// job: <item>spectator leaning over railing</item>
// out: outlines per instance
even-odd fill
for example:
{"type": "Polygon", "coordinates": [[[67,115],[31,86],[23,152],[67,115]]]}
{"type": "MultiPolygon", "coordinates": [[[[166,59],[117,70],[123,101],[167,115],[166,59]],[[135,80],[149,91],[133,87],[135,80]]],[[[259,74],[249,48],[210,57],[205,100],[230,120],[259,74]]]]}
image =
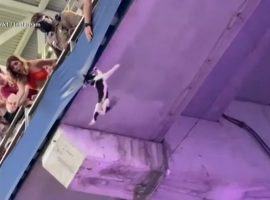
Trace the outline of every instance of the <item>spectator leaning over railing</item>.
{"type": "Polygon", "coordinates": [[[18,91],[16,94],[12,94],[8,97],[6,105],[7,111],[11,113],[15,112],[19,106],[24,105],[31,104],[35,97],[38,91],[44,84],[55,68],[56,66],[56,59],[45,59],[27,60],[20,57],[14,56],[10,56],[7,60],[6,66],[8,71],[13,79],[17,81],[18,91]]]}
{"type": "Polygon", "coordinates": [[[70,11],[65,11],[58,15],[57,15],[53,18],[42,13],[35,13],[31,19],[31,23],[34,23],[36,28],[37,29],[46,34],[46,41],[50,47],[54,50],[55,54],[59,57],[62,51],[67,47],[68,43],[68,41],[79,22],[82,16],[70,11]]]}

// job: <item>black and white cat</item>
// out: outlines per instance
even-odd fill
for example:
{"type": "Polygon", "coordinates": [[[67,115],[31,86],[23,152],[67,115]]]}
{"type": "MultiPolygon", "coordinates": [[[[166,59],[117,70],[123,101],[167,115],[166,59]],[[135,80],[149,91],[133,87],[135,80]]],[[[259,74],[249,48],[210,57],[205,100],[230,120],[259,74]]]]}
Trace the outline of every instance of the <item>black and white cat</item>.
{"type": "Polygon", "coordinates": [[[98,95],[98,101],[95,106],[93,117],[94,118],[90,121],[89,125],[94,125],[96,122],[98,116],[101,115],[105,115],[110,109],[110,103],[108,89],[107,81],[108,79],[120,66],[119,64],[116,64],[108,71],[104,73],[99,70],[96,68],[90,73],[86,75],[85,76],[85,83],[88,84],[89,84],[96,88],[98,95]]]}

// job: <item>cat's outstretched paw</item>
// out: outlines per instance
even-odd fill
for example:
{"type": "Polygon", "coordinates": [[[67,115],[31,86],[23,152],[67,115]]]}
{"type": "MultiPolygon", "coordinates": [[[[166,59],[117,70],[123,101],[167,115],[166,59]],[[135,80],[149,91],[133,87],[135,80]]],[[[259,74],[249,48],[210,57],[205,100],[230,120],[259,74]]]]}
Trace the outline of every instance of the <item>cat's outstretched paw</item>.
{"type": "Polygon", "coordinates": [[[97,122],[93,119],[89,122],[89,126],[91,126],[95,124],[97,122]]]}
{"type": "Polygon", "coordinates": [[[117,68],[121,67],[120,66],[120,64],[116,64],[112,67],[117,68]]]}

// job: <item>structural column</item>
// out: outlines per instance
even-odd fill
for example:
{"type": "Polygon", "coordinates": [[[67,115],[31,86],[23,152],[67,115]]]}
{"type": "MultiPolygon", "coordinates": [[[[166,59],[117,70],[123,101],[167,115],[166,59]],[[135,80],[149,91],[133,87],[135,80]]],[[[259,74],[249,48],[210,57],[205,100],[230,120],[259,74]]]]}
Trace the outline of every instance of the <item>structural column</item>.
{"type": "Polygon", "coordinates": [[[65,125],[61,125],[56,132],[47,149],[43,156],[42,162],[45,169],[50,173],[62,184],[69,189],[93,194],[104,195],[117,198],[130,199],[144,199],[151,194],[165,173],[167,164],[164,148],[162,144],[120,136],[112,134],[73,127],[65,125]]]}

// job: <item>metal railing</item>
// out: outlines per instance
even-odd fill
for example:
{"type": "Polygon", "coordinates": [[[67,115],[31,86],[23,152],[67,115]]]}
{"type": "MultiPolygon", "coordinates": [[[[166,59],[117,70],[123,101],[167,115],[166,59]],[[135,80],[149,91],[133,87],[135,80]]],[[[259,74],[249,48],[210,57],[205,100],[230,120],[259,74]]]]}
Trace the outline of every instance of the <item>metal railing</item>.
{"type": "MultiPolygon", "coordinates": [[[[24,131],[27,127],[27,119],[31,118],[31,117],[39,103],[42,97],[46,90],[47,85],[50,80],[50,78],[48,78],[44,85],[40,90],[38,94],[30,108],[26,108],[23,106],[20,107],[17,112],[5,135],[0,144],[0,166],[1,166],[5,159],[11,151],[23,134],[24,131]],[[28,109],[27,113],[24,109],[28,109]]],[[[56,64],[58,68],[64,60],[69,53],[72,52],[73,47],[77,40],[84,26],[84,19],[82,16],[82,18],[71,36],[68,42],[68,45],[66,49],[64,49],[58,59],[56,64]]],[[[98,1],[99,0],[94,0],[93,3],[93,8],[95,7],[98,1]]]]}

